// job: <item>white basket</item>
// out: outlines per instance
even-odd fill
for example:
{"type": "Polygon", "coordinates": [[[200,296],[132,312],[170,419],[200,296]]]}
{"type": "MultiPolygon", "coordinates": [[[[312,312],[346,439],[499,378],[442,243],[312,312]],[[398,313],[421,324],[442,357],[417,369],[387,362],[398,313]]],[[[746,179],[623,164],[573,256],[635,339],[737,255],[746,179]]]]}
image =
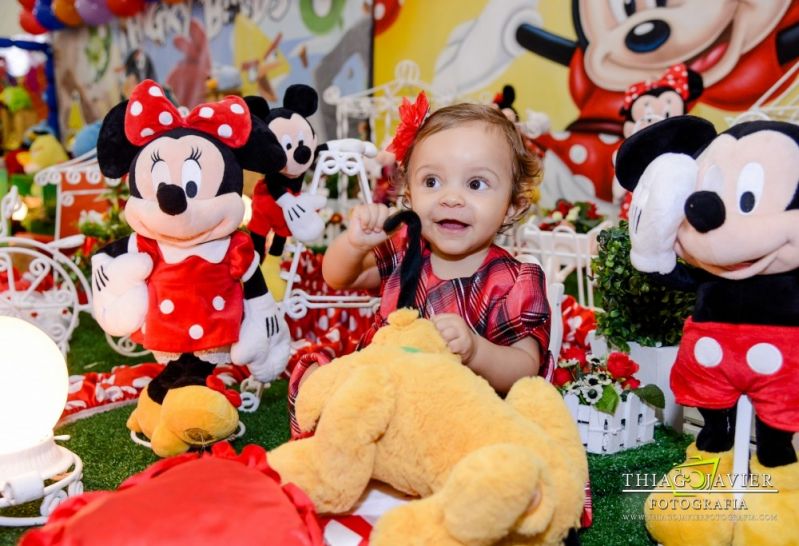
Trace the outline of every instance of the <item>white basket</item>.
{"type": "Polygon", "coordinates": [[[653,441],[656,420],[654,408],[644,403],[635,395],[630,392],[625,400],[620,402],[613,415],[598,411],[594,407],[580,404],[577,396],[573,394],[565,394],[564,400],[572,415],[577,423],[582,443],[586,448],[586,452],[598,454],[611,454],[628,449],[640,446],[653,441]]]}

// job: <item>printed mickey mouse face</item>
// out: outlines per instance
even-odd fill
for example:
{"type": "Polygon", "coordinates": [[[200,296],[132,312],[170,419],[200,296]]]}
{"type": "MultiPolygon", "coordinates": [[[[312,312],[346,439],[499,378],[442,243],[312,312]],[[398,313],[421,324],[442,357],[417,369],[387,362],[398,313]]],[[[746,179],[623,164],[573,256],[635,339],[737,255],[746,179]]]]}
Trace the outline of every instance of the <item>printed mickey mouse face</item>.
{"type": "Polygon", "coordinates": [[[729,134],[723,134],[713,140],[697,160],[699,167],[696,190],[686,201],[686,218],[678,232],[676,248],[678,254],[688,262],[721,277],[732,279],[742,279],[762,274],[774,274],[799,268],[799,220],[798,185],[799,147],[793,138],[774,130],[760,130],[737,139],[729,134]]]}
{"type": "Polygon", "coordinates": [[[275,135],[285,152],[287,159],[286,166],[279,172],[289,178],[295,178],[307,171],[313,161],[317,143],[316,135],[307,120],[301,115],[294,113],[290,118],[278,117],[269,122],[269,128],[275,135]]]}
{"type": "Polygon", "coordinates": [[[670,66],[683,62],[691,69],[701,74],[706,87],[713,85],[730,73],[742,56],[765,38],[773,29],[790,5],[790,0],[657,0],[579,0],[579,12],[582,29],[588,41],[585,53],[585,68],[592,81],[605,89],[622,91],[632,82],[641,81],[654,76],[670,66]]]}
{"type": "Polygon", "coordinates": [[[218,192],[225,176],[225,160],[219,148],[206,138],[191,134],[176,138],[165,136],[153,140],[141,150],[133,166],[135,189],[125,208],[126,219],[134,230],[141,235],[175,246],[187,247],[229,235],[240,225],[245,210],[239,192],[218,192]]]}

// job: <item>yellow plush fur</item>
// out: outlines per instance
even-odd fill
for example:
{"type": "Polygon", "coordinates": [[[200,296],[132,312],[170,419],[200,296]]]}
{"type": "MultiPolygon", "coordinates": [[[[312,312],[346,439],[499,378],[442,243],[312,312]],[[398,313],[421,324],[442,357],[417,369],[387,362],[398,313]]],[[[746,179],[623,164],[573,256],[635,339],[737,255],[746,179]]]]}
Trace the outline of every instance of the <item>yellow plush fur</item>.
{"type": "Polygon", "coordinates": [[[450,352],[430,321],[418,318],[416,311],[400,310],[389,316],[389,325],[377,332],[371,346],[321,367],[303,384],[296,405],[298,423],[305,432],[317,428],[312,437],[285,444],[269,453],[269,461],[285,481],[297,484],[310,496],[319,512],[338,513],[351,509],[373,477],[403,492],[421,498],[390,511],[379,520],[370,538],[372,546],[399,545],[560,545],[570,528],[577,527],[582,509],[587,471],[586,456],[576,427],[558,391],[542,378],[525,378],[516,383],[503,401],[485,381],[459,362],[459,358],[450,352]]]}
{"type": "Polygon", "coordinates": [[[171,389],[167,392],[162,405],[158,404],[149,397],[146,389],[142,391],[135,409],[127,421],[127,426],[131,431],[144,434],[150,439],[153,452],[162,457],[166,457],[183,453],[192,447],[205,446],[226,438],[235,432],[238,424],[238,411],[223,394],[204,386],[193,385],[171,389]]]}

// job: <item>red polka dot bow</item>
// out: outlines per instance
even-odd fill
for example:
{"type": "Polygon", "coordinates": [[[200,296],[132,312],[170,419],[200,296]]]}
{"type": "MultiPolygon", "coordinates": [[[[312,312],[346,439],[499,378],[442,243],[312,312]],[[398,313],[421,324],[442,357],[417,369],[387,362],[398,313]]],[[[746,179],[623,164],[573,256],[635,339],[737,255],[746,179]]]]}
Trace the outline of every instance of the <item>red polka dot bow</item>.
{"type": "Polygon", "coordinates": [[[633,84],[627,90],[625,94],[623,106],[623,110],[629,110],[636,99],[650,90],[663,87],[672,89],[680,95],[684,101],[687,101],[689,96],[687,66],[684,64],[677,64],[667,69],[665,73],[658,79],[654,80],[647,80],[633,84]]]}
{"type": "Polygon", "coordinates": [[[238,148],[244,145],[249,137],[252,125],[248,107],[240,97],[228,96],[217,102],[198,105],[189,113],[184,118],[178,110],[166,97],[160,85],[151,80],[144,80],[134,88],[127,106],[125,121],[125,133],[128,140],[135,145],[142,146],[164,133],[179,127],[194,129],[208,134],[220,140],[232,148],[238,148]]]}

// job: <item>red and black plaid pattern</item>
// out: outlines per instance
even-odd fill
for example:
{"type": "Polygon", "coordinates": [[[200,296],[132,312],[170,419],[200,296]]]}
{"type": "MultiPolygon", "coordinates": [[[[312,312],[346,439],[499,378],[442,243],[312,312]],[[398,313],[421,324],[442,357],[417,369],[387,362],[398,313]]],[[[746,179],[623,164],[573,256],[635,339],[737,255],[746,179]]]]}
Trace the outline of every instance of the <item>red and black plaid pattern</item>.
{"type": "MultiPolygon", "coordinates": [[[[477,334],[496,344],[508,346],[529,335],[539,342],[543,355],[540,375],[547,376],[551,362],[547,355],[550,332],[550,310],[547,299],[544,273],[538,265],[519,262],[502,248],[492,244],[483,263],[473,276],[446,280],[439,279],[432,271],[429,247],[423,250],[424,259],[415,299],[416,306],[425,318],[444,313],[459,314],[477,334]]],[[[373,326],[364,336],[360,345],[365,346],[378,328],[385,324],[385,317],[396,309],[400,288],[399,265],[404,257],[407,245],[406,231],[404,228],[374,250],[381,279],[381,305],[373,326]]]]}

